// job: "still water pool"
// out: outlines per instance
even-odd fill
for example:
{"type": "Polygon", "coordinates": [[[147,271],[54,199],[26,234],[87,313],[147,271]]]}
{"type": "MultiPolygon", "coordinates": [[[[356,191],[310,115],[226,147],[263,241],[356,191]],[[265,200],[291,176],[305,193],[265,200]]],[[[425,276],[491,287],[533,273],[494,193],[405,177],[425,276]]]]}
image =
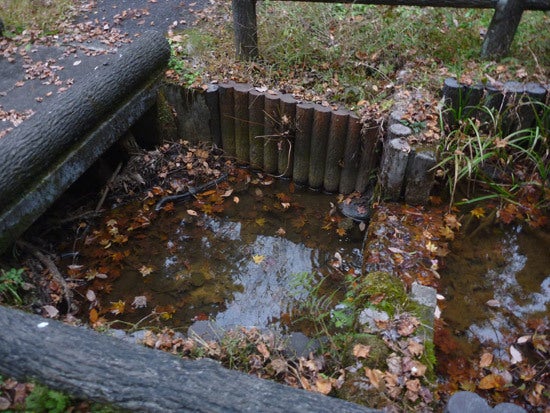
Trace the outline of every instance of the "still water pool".
{"type": "MultiPolygon", "coordinates": [[[[125,259],[118,262],[119,274],[107,290],[98,294],[105,317],[112,321],[113,317],[132,323],[150,315],[152,311],[164,312],[167,317],[161,317],[162,325],[184,330],[194,322],[208,319],[225,328],[237,326],[253,327],[286,326],[297,303],[307,298],[304,288],[298,282],[299,274],[310,273],[318,280],[326,277],[334,282],[329,288],[338,289],[338,279],[342,280],[346,273],[359,272],[361,265],[361,246],[364,234],[356,223],[340,215],[335,209],[336,197],[296,188],[287,182],[259,181],[252,183],[245,189],[220,200],[220,196],[226,189],[215,191],[197,201],[178,204],[170,211],[160,211],[147,227],[133,233],[127,232],[128,241],[119,245],[115,243],[106,244],[112,257],[121,252],[125,259]],[[203,213],[212,210],[208,202],[214,202],[219,213],[203,213]],[[120,303],[112,307],[115,311],[106,311],[115,303],[120,303]]],[[[124,232],[122,223],[135,212],[128,206],[110,214],[105,219],[103,234],[116,228],[117,236],[124,232]]],[[[80,251],[81,261],[94,252],[84,249],[80,251]]],[[[98,292],[102,280],[96,282],[98,292]]]]}

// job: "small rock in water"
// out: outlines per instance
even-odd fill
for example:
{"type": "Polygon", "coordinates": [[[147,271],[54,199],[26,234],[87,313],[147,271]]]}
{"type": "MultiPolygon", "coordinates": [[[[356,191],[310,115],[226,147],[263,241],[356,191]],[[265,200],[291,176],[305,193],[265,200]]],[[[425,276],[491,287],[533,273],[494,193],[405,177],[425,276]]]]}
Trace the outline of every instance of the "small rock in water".
{"type": "Polygon", "coordinates": [[[345,202],[339,203],[339,207],[342,214],[351,219],[357,221],[365,221],[369,220],[371,213],[371,209],[370,205],[372,196],[369,193],[359,198],[354,198],[349,202],[345,202]]]}

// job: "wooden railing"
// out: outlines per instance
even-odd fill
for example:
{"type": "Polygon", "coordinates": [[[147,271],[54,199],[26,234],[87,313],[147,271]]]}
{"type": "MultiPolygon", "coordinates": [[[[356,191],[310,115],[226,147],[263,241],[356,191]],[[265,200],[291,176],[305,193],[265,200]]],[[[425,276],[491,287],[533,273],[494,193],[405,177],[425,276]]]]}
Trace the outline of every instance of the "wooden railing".
{"type": "MultiPolygon", "coordinates": [[[[310,2],[368,4],[379,5],[406,6],[467,8],[494,9],[495,11],[482,45],[481,56],[486,59],[498,59],[507,55],[524,10],[550,10],[550,0],[460,0],[456,1],[448,0],[321,0],[300,0],[310,2]]],[[[259,54],[257,36],[256,9],[256,0],[232,0],[236,48],[237,58],[245,60],[254,60],[259,54]]]]}

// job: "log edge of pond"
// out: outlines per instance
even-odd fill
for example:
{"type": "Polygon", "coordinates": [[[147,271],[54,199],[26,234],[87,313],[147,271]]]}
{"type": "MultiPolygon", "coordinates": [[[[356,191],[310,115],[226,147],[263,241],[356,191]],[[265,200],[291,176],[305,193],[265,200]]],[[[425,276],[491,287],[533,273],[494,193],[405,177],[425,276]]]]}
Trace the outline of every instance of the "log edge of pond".
{"type": "Polygon", "coordinates": [[[74,396],[112,405],[129,410],[151,412],[163,411],[256,412],[303,412],[376,412],[374,410],[338,399],[268,381],[240,372],[225,369],[218,363],[208,359],[190,361],[181,359],[174,355],[123,341],[83,327],[76,327],[0,305],[0,330],[4,332],[0,337],[0,373],[18,380],[35,380],[51,388],[69,393],[74,396]]]}

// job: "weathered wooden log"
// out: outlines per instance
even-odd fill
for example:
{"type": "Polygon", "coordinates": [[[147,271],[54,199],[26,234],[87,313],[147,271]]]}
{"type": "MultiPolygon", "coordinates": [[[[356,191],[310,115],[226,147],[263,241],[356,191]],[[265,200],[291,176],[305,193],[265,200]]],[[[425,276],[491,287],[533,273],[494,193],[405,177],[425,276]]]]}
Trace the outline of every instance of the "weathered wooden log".
{"type": "Polygon", "coordinates": [[[253,169],[263,169],[264,144],[264,140],[262,137],[264,134],[264,102],[265,98],[264,94],[253,89],[249,93],[248,97],[249,117],[249,136],[250,158],[250,164],[253,169]]]}
{"type": "Polygon", "coordinates": [[[77,179],[148,110],[155,105],[160,76],[170,56],[169,44],[161,33],[149,32],[111,58],[108,65],[102,66],[84,81],[76,84],[64,93],[59,95],[17,128],[0,140],[0,163],[2,167],[0,174],[0,253],[4,250],[77,179]]]}
{"type": "Polygon", "coordinates": [[[544,109],[543,105],[546,100],[546,98],[548,91],[539,84],[530,82],[524,85],[524,93],[520,99],[520,104],[518,108],[518,116],[520,121],[515,130],[522,130],[534,126],[537,119],[541,119],[544,113],[544,109]]]}
{"type": "Polygon", "coordinates": [[[250,160],[249,124],[249,116],[248,103],[249,99],[248,94],[252,86],[245,84],[236,84],[234,88],[234,103],[235,107],[234,111],[235,121],[235,135],[236,157],[238,162],[242,164],[248,164],[250,160]]]}
{"type": "Polygon", "coordinates": [[[406,172],[405,202],[414,205],[424,205],[428,203],[431,189],[433,185],[435,172],[434,168],[436,164],[436,156],[434,148],[415,148],[410,157],[406,172]]]}
{"type": "Polygon", "coordinates": [[[324,179],[327,144],[332,110],[329,108],[322,106],[317,106],[314,112],[310,151],[310,161],[308,179],[309,187],[313,189],[321,189],[324,179]]]}
{"type": "Polygon", "coordinates": [[[48,107],[34,115],[0,141],[0,164],[2,168],[0,176],[0,210],[16,199],[25,186],[43,174],[44,165],[54,164],[62,154],[111,114],[113,108],[123,103],[125,99],[151,79],[154,73],[159,73],[166,63],[169,53],[169,47],[163,35],[157,32],[148,32],[148,36],[143,36],[125,48],[118,58],[112,59],[107,66],[103,66],[89,77],[86,82],[77,84],[50,102],[48,107]]]}
{"type": "Polygon", "coordinates": [[[493,16],[483,42],[481,53],[481,57],[485,59],[500,59],[508,54],[515,34],[523,13],[525,0],[507,0],[503,1],[498,1],[495,8],[495,12],[493,16]]]}
{"type": "Polygon", "coordinates": [[[294,182],[300,185],[307,185],[308,181],[310,158],[310,151],[314,112],[315,105],[310,103],[301,103],[296,106],[296,128],[294,157],[293,176],[294,182]]]}
{"type": "Polygon", "coordinates": [[[331,117],[327,143],[327,148],[323,186],[324,190],[328,192],[337,192],[339,188],[341,171],[345,148],[345,141],[347,133],[347,129],[349,118],[349,112],[342,110],[331,112],[331,117]]]}
{"type": "Polygon", "coordinates": [[[232,0],[232,6],[236,52],[237,59],[246,60],[252,60],[258,58],[257,35],[256,8],[256,0],[232,0]]]}
{"type": "Polygon", "coordinates": [[[278,170],[278,143],[280,139],[279,133],[280,115],[280,94],[265,94],[264,111],[264,171],[271,174],[276,174],[278,170]]]}
{"type": "Polygon", "coordinates": [[[294,139],[296,127],[296,101],[291,94],[285,94],[281,96],[280,103],[280,114],[281,118],[280,130],[283,137],[279,143],[278,170],[278,174],[283,177],[288,178],[292,177],[292,168],[294,151],[292,147],[294,139]]]}
{"type": "Polygon", "coordinates": [[[346,141],[339,187],[339,192],[343,194],[348,194],[354,191],[359,169],[360,157],[361,130],[362,126],[360,120],[357,116],[350,115],[348,121],[346,141]]]}
{"type": "Polygon", "coordinates": [[[211,83],[205,93],[205,101],[210,113],[208,125],[210,130],[210,138],[214,145],[220,147],[222,146],[221,131],[220,115],[219,98],[219,86],[211,83]]]}
{"type": "Polygon", "coordinates": [[[361,133],[361,155],[358,174],[355,186],[355,190],[364,194],[375,178],[373,174],[380,160],[379,141],[380,126],[375,122],[367,122],[363,127],[361,133]]]}
{"type": "Polygon", "coordinates": [[[132,411],[141,412],[281,412],[373,412],[373,410],[340,400],[262,380],[250,375],[225,369],[216,362],[208,359],[189,361],[167,353],[133,344],[85,328],[66,325],[60,322],[0,306],[0,374],[20,380],[35,380],[51,388],[63,391],[76,397],[109,404],[132,411]]]}
{"type": "Polygon", "coordinates": [[[406,140],[399,138],[388,139],[384,144],[383,152],[380,169],[380,175],[379,180],[384,198],[394,201],[399,200],[402,192],[409,155],[411,150],[410,146],[406,140]]]}
{"type": "Polygon", "coordinates": [[[234,83],[221,83],[219,86],[219,98],[220,116],[221,134],[222,146],[225,154],[232,157],[236,156],[235,129],[234,96],[234,83]]]}

